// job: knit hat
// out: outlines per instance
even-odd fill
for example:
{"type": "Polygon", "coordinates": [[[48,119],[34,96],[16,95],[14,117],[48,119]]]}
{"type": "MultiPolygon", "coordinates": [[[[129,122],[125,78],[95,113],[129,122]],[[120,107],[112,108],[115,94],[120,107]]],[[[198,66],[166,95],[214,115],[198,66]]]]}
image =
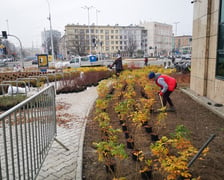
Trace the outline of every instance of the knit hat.
{"type": "Polygon", "coordinates": [[[148,78],[151,79],[155,77],[155,73],[154,72],[150,72],[148,75],[148,78]]]}

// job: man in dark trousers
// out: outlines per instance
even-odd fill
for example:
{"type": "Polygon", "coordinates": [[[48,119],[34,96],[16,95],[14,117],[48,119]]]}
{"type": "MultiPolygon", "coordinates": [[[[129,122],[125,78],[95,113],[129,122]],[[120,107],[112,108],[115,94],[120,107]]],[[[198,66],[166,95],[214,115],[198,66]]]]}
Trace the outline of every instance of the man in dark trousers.
{"type": "Polygon", "coordinates": [[[122,58],[119,53],[117,56],[117,57],[111,66],[110,65],[111,69],[115,64],[116,74],[116,76],[120,76],[119,75],[123,69],[122,58]]]}
{"type": "Polygon", "coordinates": [[[148,57],[145,57],[144,62],[146,67],[148,64],[148,57]]]}
{"type": "Polygon", "coordinates": [[[153,73],[155,72],[151,72],[148,74],[148,78],[152,80],[155,80],[156,84],[160,87],[161,87],[161,91],[159,93],[160,96],[162,96],[163,102],[163,106],[167,106],[166,105],[168,101],[168,103],[170,107],[166,110],[171,111],[175,111],[175,108],[173,103],[170,97],[171,93],[176,89],[177,85],[176,79],[170,76],[166,75],[158,74],[153,73]]]}

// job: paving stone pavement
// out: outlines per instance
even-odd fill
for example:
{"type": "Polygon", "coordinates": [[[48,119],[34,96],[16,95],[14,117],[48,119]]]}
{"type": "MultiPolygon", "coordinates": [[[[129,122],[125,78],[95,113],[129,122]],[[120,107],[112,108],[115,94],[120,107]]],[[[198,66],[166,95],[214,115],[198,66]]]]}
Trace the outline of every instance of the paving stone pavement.
{"type": "Polygon", "coordinates": [[[57,142],[54,141],[38,175],[37,180],[82,180],[82,162],[83,144],[87,117],[97,97],[97,91],[96,87],[91,87],[86,90],[82,92],[76,93],[64,94],[60,94],[56,96],[56,104],[61,102],[69,104],[69,108],[65,108],[64,113],[72,114],[73,120],[70,122],[69,127],[65,127],[57,125],[57,134],[56,139],[60,141],[65,147],[70,150],[67,150],[57,142]]]}

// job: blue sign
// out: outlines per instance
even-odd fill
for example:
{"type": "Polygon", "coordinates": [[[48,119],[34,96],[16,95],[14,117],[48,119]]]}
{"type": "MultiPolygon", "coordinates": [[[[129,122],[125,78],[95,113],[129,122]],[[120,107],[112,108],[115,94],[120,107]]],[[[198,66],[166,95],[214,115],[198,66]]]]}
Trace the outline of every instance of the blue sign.
{"type": "Polygon", "coordinates": [[[94,62],[97,61],[97,57],[95,56],[89,56],[90,60],[90,62],[94,62]]]}

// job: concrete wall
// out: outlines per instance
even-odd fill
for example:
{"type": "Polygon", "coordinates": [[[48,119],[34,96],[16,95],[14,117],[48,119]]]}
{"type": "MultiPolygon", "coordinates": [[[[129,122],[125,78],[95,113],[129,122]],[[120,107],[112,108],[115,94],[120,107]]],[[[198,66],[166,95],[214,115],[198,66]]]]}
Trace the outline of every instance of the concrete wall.
{"type": "Polygon", "coordinates": [[[217,38],[218,32],[219,7],[219,0],[201,0],[194,3],[193,29],[192,44],[192,50],[191,77],[190,88],[198,94],[202,96],[205,96],[214,101],[218,103],[224,103],[224,81],[216,79],[215,75],[216,65],[217,38]]]}

